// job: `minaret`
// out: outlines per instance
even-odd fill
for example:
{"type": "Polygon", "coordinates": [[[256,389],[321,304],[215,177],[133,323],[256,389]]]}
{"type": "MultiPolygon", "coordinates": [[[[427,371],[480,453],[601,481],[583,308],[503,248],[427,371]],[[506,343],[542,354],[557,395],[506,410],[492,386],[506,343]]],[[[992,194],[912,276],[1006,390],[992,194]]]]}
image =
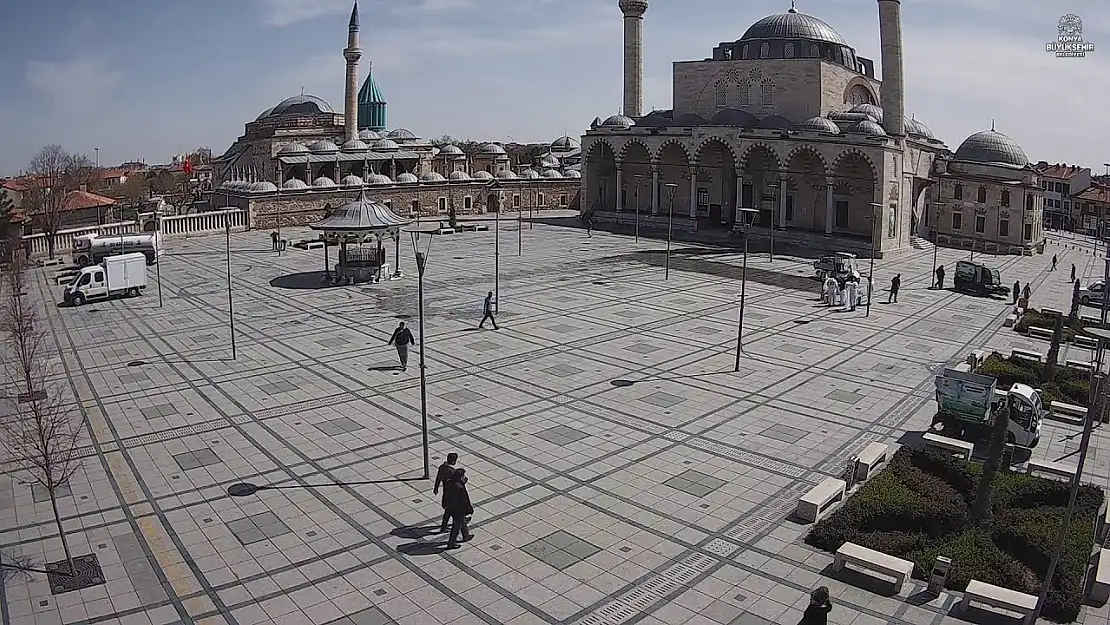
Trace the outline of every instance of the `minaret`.
{"type": "Polygon", "coordinates": [[[878,0],[881,49],[882,79],[881,92],[881,106],[883,110],[884,128],[889,135],[897,137],[905,136],[904,123],[905,94],[903,77],[902,32],[900,14],[900,0],[878,0]]]}
{"type": "Polygon", "coordinates": [[[629,117],[636,118],[641,117],[643,101],[643,16],[648,7],[648,0],[619,0],[619,7],[624,17],[624,71],[623,114],[629,117]]]}
{"type": "Polygon", "coordinates": [[[359,21],[357,0],[354,4],[349,23],[348,43],[343,53],[346,63],[346,73],[344,107],[344,119],[345,141],[358,138],[357,119],[358,67],[362,52],[359,47],[359,21]]]}

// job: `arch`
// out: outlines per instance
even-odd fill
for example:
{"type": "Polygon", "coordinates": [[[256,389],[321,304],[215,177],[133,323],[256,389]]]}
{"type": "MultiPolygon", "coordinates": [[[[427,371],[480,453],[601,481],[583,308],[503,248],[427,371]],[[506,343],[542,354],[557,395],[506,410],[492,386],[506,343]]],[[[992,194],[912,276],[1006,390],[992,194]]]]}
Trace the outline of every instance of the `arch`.
{"type": "Polygon", "coordinates": [[[731,166],[738,168],[740,163],[735,150],[727,141],[719,137],[713,136],[705,139],[698,143],[693,152],[692,163],[699,164],[703,163],[703,155],[707,154],[708,149],[717,148],[722,150],[730,156],[731,166]]]}
{"type": "Polygon", "coordinates": [[[583,165],[583,177],[582,186],[584,195],[582,205],[582,213],[592,213],[596,211],[614,211],[617,204],[617,152],[611,142],[605,139],[600,139],[590,145],[585,154],[583,165]]]}
{"type": "Polygon", "coordinates": [[[643,139],[637,138],[630,138],[616,154],[618,162],[623,162],[628,158],[627,155],[634,146],[640,147],[648,156],[646,160],[651,160],[651,149],[643,139]]]}
{"type": "Polygon", "coordinates": [[[738,165],[735,151],[728,141],[720,137],[709,137],[698,144],[695,150],[695,160],[698,174],[696,191],[699,197],[697,211],[699,217],[706,218],[708,227],[717,229],[726,228],[735,222],[738,176],[737,178],[738,165]]]}
{"type": "Polygon", "coordinates": [[[741,170],[746,171],[749,167],[750,161],[758,154],[764,157],[768,157],[776,170],[781,169],[783,162],[776,151],[770,144],[760,141],[756,141],[752,143],[742,152],[737,160],[741,170]]]}
{"type": "Polygon", "coordinates": [[[748,44],[744,44],[742,48],[742,59],[749,59],[749,48],[748,44]]]}
{"type": "Polygon", "coordinates": [[[658,146],[657,150],[652,155],[652,159],[657,162],[662,163],[664,154],[670,146],[677,146],[683,153],[685,161],[689,164],[693,164],[695,161],[694,156],[686,145],[679,139],[672,138],[666,140],[658,146]]]}
{"type": "Polygon", "coordinates": [[[808,145],[802,145],[794,148],[786,155],[785,162],[788,164],[797,157],[802,156],[807,156],[804,153],[813,158],[821,164],[822,169],[826,172],[830,171],[831,169],[827,160],[821,152],[815,147],[808,145]]]}
{"type": "Polygon", "coordinates": [[[620,181],[621,206],[624,212],[650,209],[653,159],[649,148],[643,141],[631,140],[622,147],[618,162],[622,173],[620,181]]]}
{"type": "Polygon", "coordinates": [[[851,160],[858,159],[862,160],[870,168],[872,179],[872,184],[878,184],[878,172],[879,170],[869,156],[857,148],[852,147],[848,147],[835,158],[829,170],[834,173],[851,160]]]}
{"type": "Polygon", "coordinates": [[[810,52],[809,56],[813,58],[820,58],[821,55],[819,46],[816,44],[811,44],[809,52],[810,52]]]}
{"type": "Polygon", "coordinates": [[[844,103],[854,106],[861,104],[869,104],[876,105],[878,102],[878,97],[871,85],[863,78],[858,76],[851,79],[845,87],[843,98],[844,103]]]}
{"type": "Polygon", "coordinates": [[[787,155],[783,174],[787,180],[786,223],[790,226],[813,230],[824,230],[828,215],[827,189],[828,171],[827,162],[817,149],[811,146],[803,145],[795,148],[787,155]]]}
{"type": "Polygon", "coordinates": [[[784,50],[784,57],[789,59],[790,58],[794,58],[795,55],[794,44],[793,42],[786,42],[784,50]]]}
{"type": "Polygon", "coordinates": [[[584,161],[592,158],[596,149],[601,146],[606,146],[614,155],[618,153],[611,142],[604,138],[600,138],[591,143],[588,148],[584,152],[583,157],[584,161]]]}
{"type": "Polygon", "coordinates": [[[834,230],[854,235],[880,235],[880,223],[885,223],[886,219],[877,214],[871,204],[876,201],[880,187],[878,177],[881,172],[876,166],[874,161],[859,149],[847,148],[836,157],[830,175],[835,186],[834,193],[834,230]],[[882,220],[876,223],[876,217],[882,220]]]}
{"type": "Polygon", "coordinates": [[[760,47],[760,58],[763,59],[769,58],[770,54],[770,48],[769,43],[763,42],[760,47]]]}

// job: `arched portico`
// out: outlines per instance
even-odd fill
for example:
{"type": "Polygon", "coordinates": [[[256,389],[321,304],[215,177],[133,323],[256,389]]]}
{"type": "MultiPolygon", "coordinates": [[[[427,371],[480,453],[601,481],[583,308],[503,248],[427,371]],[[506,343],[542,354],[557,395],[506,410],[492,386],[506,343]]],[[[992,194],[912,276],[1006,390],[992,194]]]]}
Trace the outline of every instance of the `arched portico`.
{"type": "Polygon", "coordinates": [[[691,160],[684,146],[676,142],[668,142],[661,146],[656,160],[658,164],[660,187],[659,196],[660,212],[664,213],[673,210],[676,215],[683,216],[689,216],[688,208],[691,204],[692,191],[691,160]],[[678,185],[673,191],[665,185],[673,183],[678,185]]]}
{"type": "Polygon", "coordinates": [[[871,160],[860,151],[851,150],[841,154],[833,164],[831,180],[834,186],[834,216],[833,229],[834,233],[871,237],[874,227],[872,203],[877,202],[877,171],[871,160]]]}
{"type": "Polygon", "coordinates": [[[652,163],[649,151],[642,142],[635,140],[630,142],[623,147],[619,156],[618,163],[621,171],[620,184],[621,201],[617,204],[618,210],[625,212],[638,212],[642,214],[648,214],[651,210],[652,163]]]}
{"type": "Polygon", "coordinates": [[[768,227],[778,224],[781,220],[777,216],[781,209],[779,207],[781,162],[776,152],[770,146],[760,143],[749,146],[740,158],[740,170],[742,174],[741,205],[745,208],[754,208],[760,211],[758,225],[768,227]]]}
{"type": "Polygon", "coordinates": [[[697,164],[697,185],[696,189],[698,200],[697,217],[710,228],[728,228],[735,220],[735,208],[737,196],[737,175],[735,155],[730,147],[722,140],[714,138],[707,141],[700,146],[694,160],[697,164]],[[701,200],[706,201],[703,206],[701,200]]]}
{"type": "Polygon", "coordinates": [[[582,210],[586,213],[591,213],[595,211],[614,211],[617,204],[617,160],[615,151],[609,141],[601,140],[593,144],[586,155],[584,165],[587,171],[584,177],[589,182],[590,188],[583,190],[587,193],[582,200],[582,210]]]}
{"type": "Polygon", "coordinates": [[[786,222],[788,227],[812,230],[824,230],[827,222],[826,214],[829,209],[826,197],[829,192],[827,185],[827,165],[819,152],[809,147],[798,147],[788,155],[785,170],[787,179],[786,222]]]}

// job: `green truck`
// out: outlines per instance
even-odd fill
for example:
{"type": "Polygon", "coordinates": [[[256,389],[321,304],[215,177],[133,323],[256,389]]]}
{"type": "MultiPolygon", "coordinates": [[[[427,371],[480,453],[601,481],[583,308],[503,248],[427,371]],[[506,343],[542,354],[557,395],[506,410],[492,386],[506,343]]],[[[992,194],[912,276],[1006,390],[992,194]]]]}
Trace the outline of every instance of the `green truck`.
{"type": "Polygon", "coordinates": [[[1006,442],[1021,447],[1034,448],[1039,442],[1042,423],[1045,415],[1040,391],[1024,384],[1016,383],[1008,390],[998,390],[996,378],[970,372],[970,366],[966,363],[953,368],[944,368],[935,377],[936,397],[938,410],[930,429],[946,436],[973,442],[988,439],[996,419],[1008,414],[1006,442]]]}

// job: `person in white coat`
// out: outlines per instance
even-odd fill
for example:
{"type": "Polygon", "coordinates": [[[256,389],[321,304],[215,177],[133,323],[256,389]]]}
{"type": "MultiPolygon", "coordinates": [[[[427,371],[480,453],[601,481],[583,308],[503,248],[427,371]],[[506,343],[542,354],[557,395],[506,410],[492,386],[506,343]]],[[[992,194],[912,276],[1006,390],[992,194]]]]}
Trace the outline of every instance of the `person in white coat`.
{"type": "Polygon", "coordinates": [[[848,278],[846,285],[846,289],[848,296],[849,311],[855,311],[857,306],[858,298],[859,277],[855,273],[848,278]]]}
{"type": "Polygon", "coordinates": [[[837,281],[834,277],[830,276],[824,280],[822,296],[825,305],[830,307],[836,304],[839,297],[839,289],[837,281]]]}

